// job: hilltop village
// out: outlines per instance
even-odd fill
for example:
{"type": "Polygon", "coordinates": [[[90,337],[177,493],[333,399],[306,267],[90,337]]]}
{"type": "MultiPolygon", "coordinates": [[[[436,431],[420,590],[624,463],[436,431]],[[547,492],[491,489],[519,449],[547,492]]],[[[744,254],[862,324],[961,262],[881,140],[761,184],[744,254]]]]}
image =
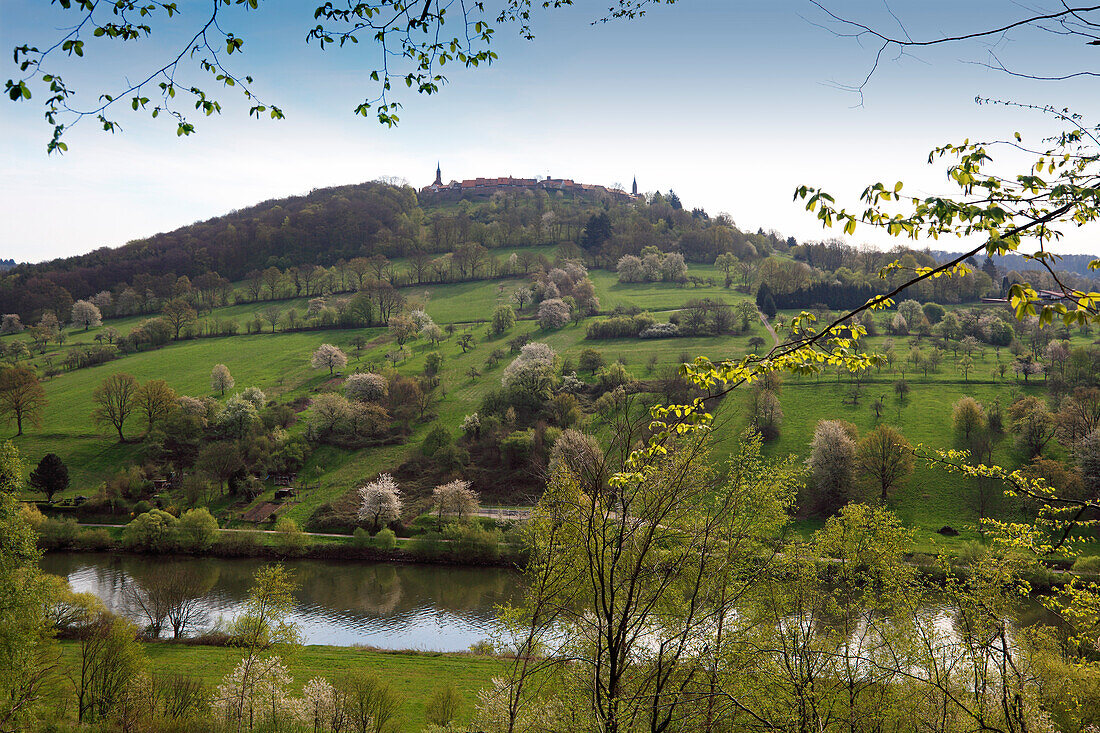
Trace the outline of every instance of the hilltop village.
{"type": "Polygon", "coordinates": [[[609,188],[602,185],[579,183],[571,179],[551,178],[522,178],[506,177],[465,179],[460,181],[453,180],[443,184],[441,167],[437,165],[435,180],[432,184],[419,190],[419,196],[426,202],[489,199],[493,194],[521,190],[542,190],[572,198],[590,200],[613,200],[617,202],[628,202],[642,199],[635,179],[630,193],[617,188],[609,188]]]}

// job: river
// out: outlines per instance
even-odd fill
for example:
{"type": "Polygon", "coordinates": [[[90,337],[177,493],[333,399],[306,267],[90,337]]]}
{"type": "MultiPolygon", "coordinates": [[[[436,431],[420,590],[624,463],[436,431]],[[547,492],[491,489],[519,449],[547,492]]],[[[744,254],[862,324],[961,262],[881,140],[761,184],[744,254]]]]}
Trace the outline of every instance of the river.
{"type": "MultiPolygon", "coordinates": [[[[352,562],[297,560],[283,563],[294,573],[299,585],[291,620],[298,625],[305,643],[348,646],[359,644],[388,649],[412,649],[432,651],[464,651],[477,642],[488,639],[497,626],[497,606],[520,600],[521,575],[507,569],[352,562]]],[[[208,613],[204,629],[226,622],[240,612],[254,574],[266,561],[245,559],[169,558],[98,553],[47,553],[40,564],[45,571],[67,578],[75,591],[95,593],[110,610],[141,621],[127,598],[126,588],[132,584],[154,584],[170,564],[182,564],[190,576],[199,580],[202,607],[208,613]]]]}

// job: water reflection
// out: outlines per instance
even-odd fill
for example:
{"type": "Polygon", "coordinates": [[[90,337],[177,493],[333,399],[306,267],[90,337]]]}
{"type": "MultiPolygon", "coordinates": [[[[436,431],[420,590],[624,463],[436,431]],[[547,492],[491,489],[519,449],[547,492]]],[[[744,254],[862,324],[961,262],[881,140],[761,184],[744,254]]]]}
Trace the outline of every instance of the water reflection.
{"type": "MultiPolygon", "coordinates": [[[[489,636],[497,624],[496,606],[519,599],[520,575],[500,568],[468,568],[301,560],[284,563],[295,573],[299,582],[293,620],[298,623],[306,643],[341,645],[364,644],[385,648],[460,651],[489,636]]],[[[67,578],[75,591],[94,593],[113,611],[137,618],[128,586],[152,584],[171,566],[183,564],[191,577],[198,579],[205,590],[200,603],[211,625],[219,620],[227,621],[238,613],[256,570],[265,563],[259,560],[181,559],[77,553],[49,553],[41,559],[44,570],[67,578]]]]}

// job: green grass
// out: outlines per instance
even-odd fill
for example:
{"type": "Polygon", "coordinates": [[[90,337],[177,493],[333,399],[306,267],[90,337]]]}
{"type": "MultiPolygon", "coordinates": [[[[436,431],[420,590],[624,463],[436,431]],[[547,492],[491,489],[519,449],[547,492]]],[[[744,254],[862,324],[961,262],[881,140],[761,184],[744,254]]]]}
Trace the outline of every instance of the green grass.
{"type": "MultiPolygon", "coordinates": [[[[402,697],[398,715],[401,731],[420,731],[426,726],[424,703],[433,692],[452,683],[460,692],[462,703],[457,719],[461,723],[468,722],[473,713],[478,690],[488,685],[491,678],[503,672],[505,663],[497,659],[463,654],[391,653],[353,647],[311,646],[286,651],[282,656],[292,677],[291,689],[299,695],[302,686],[313,677],[322,676],[332,681],[350,672],[375,672],[402,697]]],[[[164,643],[142,644],[152,674],[184,674],[200,678],[211,690],[239,661],[244,653],[236,648],[179,645],[164,643]]],[[[78,644],[74,642],[62,642],[63,667],[67,669],[77,665],[78,644]]]]}
{"type": "MultiPolygon", "coordinates": [[[[210,395],[209,373],[214,363],[227,363],[239,389],[255,385],[282,402],[340,387],[340,380],[308,367],[309,354],[323,341],[341,346],[350,356],[348,371],[381,366],[391,343],[383,328],[282,333],[190,340],[127,356],[109,364],[62,374],[43,382],[50,401],[43,424],[15,440],[30,468],[47,452],[57,452],[69,466],[73,484],[66,495],[91,495],[106,478],[143,458],[139,442],[119,444],[110,429],[91,423],[92,391],[109,374],[128,371],[140,380],[163,378],[181,394],[210,395]],[[350,342],[361,335],[369,345],[357,352],[350,342]]],[[[609,363],[619,358],[637,378],[650,379],[698,354],[715,359],[746,354],[750,337],[763,337],[770,348],[772,338],[758,321],[747,333],[735,337],[586,341],[586,322],[543,333],[532,320],[522,320],[504,337],[489,337],[482,322],[525,281],[512,279],[440,285],[411,286],[402,290],[412,306],[424,307],[440,324],[457,323],[456,335],[435,347],[417,340],[409,345],[411,356],[396,368],[405,375],[421,374],[427,354],[435,349],[444,355],[441,397],[431,412],[456,437],[464,416],[478,410],[485,393],[497,387],[508,358],[490,370],[484,365],[488,355],[517,333],[528,332],[533,340],[546,342],[575,365],[583,348],[597,348],[609,363]],[[457,345],[457,334],[472,334],[475,346],[465,355],[457,345]],[[482,372],[476,379],[466,375],[471,366],[482,372]]],[[[873,428],[872,399],[886,394],[886,410],[882,420],[899,428],[911,442],[942,449],[954,445],[950,422],[951,404],[965,394],[1007,405],[1018,392],[1042,393],[1042,379],[1017,384],[1009,366],[1002,379],[996,366],[1012,364],[1008,350],[987,348],[974,356],[974,370],[964,378],[951,351],[936,374],[915,373],[906,362],[910,338],[878,336],[867,340],[866,348],[882,351],[892,340],[898,359],[892,370],[879,369],[865,386],[859,405],[849,405],[847,377],[839,385],[835,375],[799,379],[788,378],[781,398],[785,416],[780,439],[766,448],[772,455],[806,456],[816,422],[829,417],[850,420],[863,432],[873,428]],[[913,389],[906,404],[898,406],[892,384],[904,376],[913,389]]],[[[306,472],[320,472],[320,487],[307,491],[287,515],[303,524],[320,504],[338,498],[383,471],[393,470],[415,449],[434,423],[418,422],[407,444],[357,450],[319,446],[309,460],[306,472]]],[[[947,524],[963,532],[962,539],[976,537],[976,487],[940,471],[918,466],[910,482],[891,499],[891,506],[920,533],[920,542],[943,542],[933,531],[947,524]]],[[[716,285],[694,288],[665,283],[619,285],[614,272],[591,272],[604,311],[627,303],[660,313],[661,319],[693,297],[712,297],[734,302],[748,297],[722,286],[723,274],[711,266],[691,265],[691,273],[714,278],[716,285]]],[[[747,422],[748,391],[738,391],[721,407],[716,433],[716,458],[724,461],[747,422]]],[[[265,303],[217,309],[210,317],[247,319],[265,303]]],[[[994,458],[1013,468],[1021,463],[1008,438],[1001,443],[994,458]]],[[[90,343],[97,331],[71,333],[69,344],[90,343]]],[[[144,429],[136,416],[127,427],[127,436],[136,440],[144,429]]],[[[143,317],[109,322],[121,331],[140,322],[143,317]]],[[[1013,509],[994,497],[994,509],[1014,517],[1013,509]]],[[[1073,345],[1091,344],[1091,339],[1075,333],[1073,345]]],[[[530,307],[519,315],[529,317],[535,312],[530,307]]],[[[304,311],[304,298],[292,303],[304,311]]]]}

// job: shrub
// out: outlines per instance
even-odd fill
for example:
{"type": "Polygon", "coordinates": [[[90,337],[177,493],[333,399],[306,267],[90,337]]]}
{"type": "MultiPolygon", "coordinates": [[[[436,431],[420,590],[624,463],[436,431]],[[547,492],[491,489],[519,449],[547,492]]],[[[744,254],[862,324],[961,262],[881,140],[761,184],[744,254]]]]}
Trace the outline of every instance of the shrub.
{"type": "Polygon", "coordinates": [[[495,560],[499,555],[503,536],[499,529],[486,529],[475,523],[452,523],[444,529],[444,538],[450,541],[452,552],[458,557],[465,560],[495,560]]]}
{"type": "Polygon", "coordinates": [[[630,316],[615,316],[590,323],[587,329],[587,338],[591,340],[636,337],[643,331],[654,325],[657,321],[651,314],[644,312],[630,316]]]}
{"type": "Polygon", "coordinates": [[[280,550],[285,554],[294,556],[303,554],[309,547],[311,543],[310,537],[303,533],[295,521],[288,517],[280,517],[275,524],[274,529],[277,534],[277,543],[280,550]]]}
{"type": "Polygon", "coordinates": [[[429,533],[416,537],[410,540],[406,546],[409,553],[415,556],[423,558],[436,558],[444,554],[447,548],[441,540],[441,536],[437,533],[429,533]]]}
{"type": "Polygon", "coordinates": [[[1083,574],[1100,574],[1100,556],[1081,556],[1076,559],[1072,567],[1073,572],[1083,574]]]}
{"type": "Polygon", "coordinates": [[[358,548],[365,548],[371,546],[371,539],[369,534],[363,527],[357,527],[353,533],[353,545],[358,548]]]}
{"type": "Polygon", "coordinates": [[[509,468],[515,468],[526,463],[534,446],[534,434],[532,430],[512,432],[501,441],[501,451],[509,468]]]}
{"type": "Polygon", "coordinates": [[[161,552],[172,549],[176,542],[178,519],[167,512],[156,509],[151,509],[146,512],[135,517],[123,530],[122,539],[123,546],[128,549],[151,552],[161,552]]]}
{"type": "Polygon", "coordinates": [[[437,689],[430,695],[425,704],[425,716],[428,723],[443,728],[447,727],[455,718],[460,704],[460,697],[456,686],[452,683],[437,689]]]}
{"type": "Polygon", "coordinates": [[[63,519],[47,518],[38,525],[39,542],[42,547],[48,549],[56,549],[70,546],[78,535],[79,526],[74,518],[67,517],[63,519]]]}
{"type": "Polygon", "coordinates": [[[988,548],[978,540],[971,540],[961,544],[958,551],[958,558],[961,563],[967,565],[973,565],[981,561],[988,553],[988,548]]]}
{"type": "Polygon", "coordinates": [[[635,380],[633,376],[625,367],[621,362],[615,362],[600,370],[597,375],[597,382],[600,392],[606,392],[632,384],[635,380]]]}
{"type": "Polygon", "coordinates": [[[222,533],[217,542],[218,553],[230,556],[253,556],[257,554],[260,543],[260,535],[255,532],[234,531],[222,533]]]}
{"type": "Polygon", "coordinates": [[[392,529],[384,528],[377,533],[373,538],[373,543],[377,548],[385,550],[393,550],[397,545],[397,540],[395,532],[392,529]]]}
{"type": "Polygon", "coordinates": [[[113,548],[115,543],[108,530],[104,528],[90,528],[79,531],[74,544],[81,549],[87,551],[103,551],[113,548]]]}
{"type": "Polygon", "coordinates": [[[452,443],[452,438],[449,432],[441,425],[436,425],[425,437],[421,445],[421,453],[428,458],[433,457],[439,450],[452,443]]]}
{"type": "Polygon", "coordinates": [[[184,512],[179,519],[178,530],[179,545],[181,549],[193,551],[206,551],[211,547],[217,537],[219,529],[217,521],[205,506],[184,512]]]}
{"type": "Polygon", "coordinates": [[[639,333],[639,337],[644,339],[653,338],[671,338],[679,335],[679,327],[673,323],[658,323],[648,327],[639,333]]]}

